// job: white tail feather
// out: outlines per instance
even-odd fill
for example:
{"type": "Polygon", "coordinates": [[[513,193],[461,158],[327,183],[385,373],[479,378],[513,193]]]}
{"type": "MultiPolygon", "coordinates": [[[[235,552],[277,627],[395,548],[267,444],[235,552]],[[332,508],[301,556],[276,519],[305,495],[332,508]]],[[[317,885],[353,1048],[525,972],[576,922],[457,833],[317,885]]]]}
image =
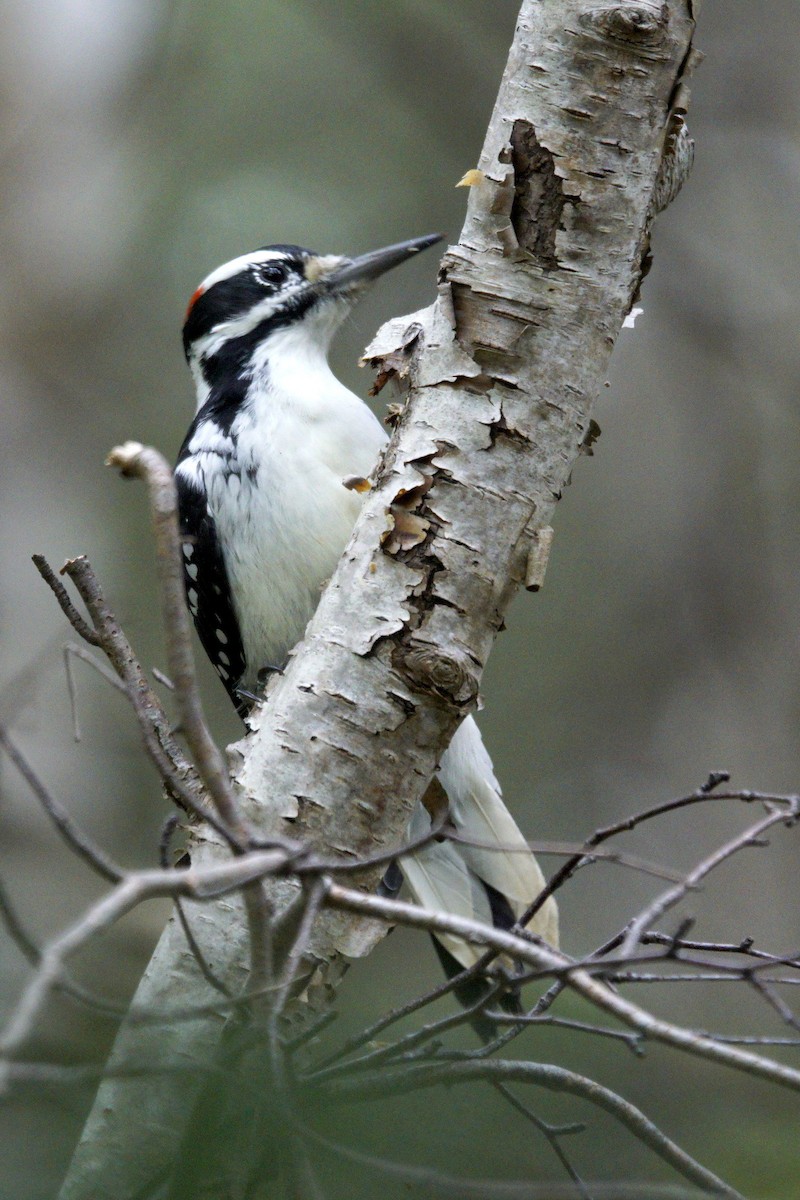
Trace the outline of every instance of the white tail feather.
{"type": "MultiPolygon", "coordinates": [[[[479,880],[484,881],[506,898],[515,916],[520,916],[545,885],[544,877],[519,828],[503,802],[490,759],[475,721],[468,716],[458,729],[440,764],[439,778],[449,797],[451,822],[460,836],[479,845],[470,846],[451,841],[437,842],[401,859],[401,865],[417,903],[426,908],[492,923],[487,895],[479,880]]],[[[553,946],[558,946],[558,908],[551,896],[527,926],[553,946]]],[[[464,966],[472,966],[485,948],[470,946],[461,939],[437,934],[444,947],[464,966]]],[[[430,827],[428,816],[421,804],[411,819],[410,837],[417,837],[430,827]]]]}
{"type": "MultiPolygon", "coordinates": [[[[476,876],[470,871],[454,845],[448,842],[435,842],[401,859],[400,864],[410,889],[417,903],[428,910],[460,916],[492,925],[492,917],[487,895],[476,876]]],[[[472,966],[478,959],[486,948],[473,946],[454,936],[438,933],[437,939],[462,966],[472,966]]],[[[416,828],[412,836],[420,836],[430,827],[426,812],[424,822],[411,821],[416,828]]]]}

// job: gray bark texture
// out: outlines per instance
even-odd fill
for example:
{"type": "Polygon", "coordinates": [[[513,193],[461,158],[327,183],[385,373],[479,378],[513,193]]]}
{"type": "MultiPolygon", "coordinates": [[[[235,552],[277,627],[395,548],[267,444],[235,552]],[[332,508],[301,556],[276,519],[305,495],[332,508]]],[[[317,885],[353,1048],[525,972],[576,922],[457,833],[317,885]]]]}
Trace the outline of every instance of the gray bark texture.
{"type": "MultiPolygon", "coordinates": [[[[546,529],[581,448],[591,436],[590,416],[617,334],[641,284],[653,216],[674,196],[689,165],[691,147],[683,122],[694,15],[691,0],[591,5],[583,0],[525,0],[477,171],[470,173],[469,207],[460,241],[443,255],[437,299],[428,309],[384,325],[365,355],[381,379],[394,378],[405,391],[391,440],[353,536],[286,673],[272,682],[267,703],[230,754],[245,813],[257,828],[354,860],[401,846],[409,818],[459,721],[476,706],[482,669],[514,592],[526,579],[541,582],[541,531],[546,529]]],[[[194,1096],[185,1076],[109,1080],[102,1084],[60,1198],[86,1200],[101,1194],[103,1179],[125,1180],[120,1195],[132,1194],[172,1161],[194,1096]]],[[[295,1014],[323,1008],[345,961],[368,953],[387,927],[357,914],[325,910],[314,926],[307,988],[293,1004],[295,1014]]],[[[212,1060],[224,1021],[220,1016],[160,1026],[123,1025],[110,1063],[184,1067],[212,1060]]],[[[173,1011],[213,999],[174,917],[166,928],[138,990],[135,1006],[173,1011]]],[[[213,970],[235,991],[246,985],[249,949],[241,899],[186,905],[191,924],[213,970]]],[[[226,853],[203,829],[192,833],[191,858],[200,867],[226,853]]],[[[280,910],[297,888],[290,881],[267,881],[272,903],[280,910]]],[[[384,869],[376,866],[358,878],[362,887],[373,889],[384,869]]]]}

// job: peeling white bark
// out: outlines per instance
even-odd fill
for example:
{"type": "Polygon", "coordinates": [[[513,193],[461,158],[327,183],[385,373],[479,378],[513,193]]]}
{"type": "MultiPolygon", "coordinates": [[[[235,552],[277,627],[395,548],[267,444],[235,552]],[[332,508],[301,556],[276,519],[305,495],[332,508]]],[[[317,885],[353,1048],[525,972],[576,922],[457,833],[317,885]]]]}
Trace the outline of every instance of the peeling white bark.
{"type": "MultiPolygon", "coordinates": [[[[458,723],[476,704],[483,665],[517,586],[541,584],[544,531],[589,429],[591,404],[603,381],[613,344],[640,285],[652,216],[675,194],[688,160],[680,77],[689,55],[693,25],[691,0],[587,5],[586,0],[526,0],[469,199],[462,239],[445,253],[436,304],[384,326],[366,356],[385,375],[401,376],[410,389],[377,479],[346,551],[286,675],[276,678],[252,734],[234,749],[235,772],[249,818],[258,826],[355,859],[399,846],[409,818],[458,723]]],[[[123,1178],[131,1192],[170,1160],[194,1096],[184,1080],[160,1077],[159,1083],[104,1082],[60,1198],[89,1200],[104,1177],[123,1178]]],[[[180,928],[171,921],[136,995],[139,1005],[208,1003],[208,986],[188,953],[180,928]]],[[[347,957],[366,954],[385,929],[355,914],[328,911],[317,923],[312,948],[319,970],[305,1000],[318,1005],[347,957]]],[[[219,1034],[219,1020],[197,1021],[156,1032],[122,1028],[113,1061],[208,1061],[219,1034]]],[[[234,988],[242,986],[249,948],[240,902],[190,907],[191,919],[215,971],[234,988]]],[[[201,865],[223,852],[205,833],[195,835],[192,857],[201,865]]],[[[363,886],[374,887],[382,867],[364,874],[363,886]]],[[[292,885],[283,883],[274,901],[285,904],[292,885]]]]}

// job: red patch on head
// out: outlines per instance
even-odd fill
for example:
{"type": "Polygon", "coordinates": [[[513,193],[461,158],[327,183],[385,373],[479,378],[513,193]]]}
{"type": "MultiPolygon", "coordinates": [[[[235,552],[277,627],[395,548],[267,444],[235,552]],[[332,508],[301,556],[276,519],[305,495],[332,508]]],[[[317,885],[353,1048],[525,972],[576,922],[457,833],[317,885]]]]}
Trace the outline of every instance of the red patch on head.
{"type": "Polygon", "coordinates": [[[202,285],[196,289],[196,290],[190,298],[186,312],[184,323],[188,320],[190,314],[195,304],[205,290],[202,285]]]}

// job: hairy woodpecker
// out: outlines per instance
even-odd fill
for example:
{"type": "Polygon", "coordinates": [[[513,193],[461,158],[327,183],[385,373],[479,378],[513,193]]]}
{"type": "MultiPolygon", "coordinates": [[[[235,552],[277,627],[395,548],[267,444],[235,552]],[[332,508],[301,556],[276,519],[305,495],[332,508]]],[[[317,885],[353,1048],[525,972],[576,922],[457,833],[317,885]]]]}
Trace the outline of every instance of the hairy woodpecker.
{"type": "MultiPolygon", "coordinates": [[[[331,339],[365,284],[441,239],[432,234],[354,258],[318,254],[293,245],[272,245],[235,259],[209,274],[190,299],[183,332],[185,352],[197,389],[197,412],[179,453],[176,469],[187,599],[201,642],[240,713],[246,715],[248,694],[257,691],[262,668],[282,665],[316,608],[322,586],[333,572],[358,515],[361,497],[343,482],[349,477],[370,475],[387,436],[367,405],[335,378],[326,360],[331,339]]],[[[505,805],[477,726],[470,716],[460,726],[440,763],[439,778],[449,798],[450,819],[465,842],[438,841],[402,859],[402,870],[416,900],[423,906],[509,927],[545,884],[540,869],[505,805]]],[[[482,951],[457,938],[441,934],[440,956],[451,971],[475,964],[482,951]]],[[[550,898],[529,926],[554,945],[557,941],[557,909],[550,898]]],[[[429,828],[429,816],[420,804],[408,831],[414,838],[429,828]]]]}

